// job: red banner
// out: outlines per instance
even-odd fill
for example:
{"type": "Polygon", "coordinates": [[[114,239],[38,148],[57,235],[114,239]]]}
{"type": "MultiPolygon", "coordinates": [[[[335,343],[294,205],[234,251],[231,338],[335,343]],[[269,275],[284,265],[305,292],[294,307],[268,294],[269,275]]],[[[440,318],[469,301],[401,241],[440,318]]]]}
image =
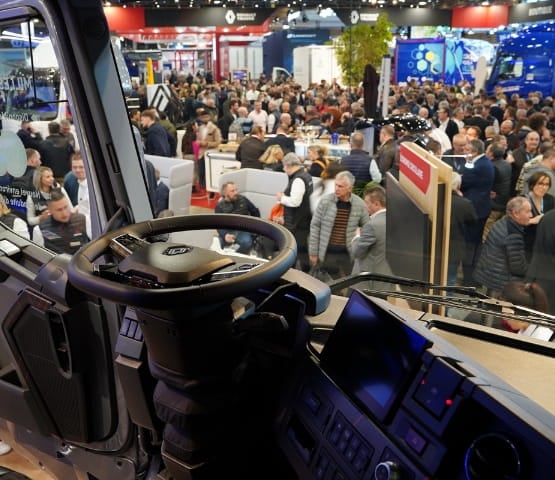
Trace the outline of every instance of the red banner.
{"type": "Polygon", "coordinates": [[[509,18],[509,5],[491,5],[489,6],[480,6],[458,7],[453,9],[452,16],[451,27],[468,29],[473,28],[496,28],[502,25],[507,25],[509,18]]]}
{"type": "Polygon", "coordinates": [[[429,163],[407,148],[401,142],[400,149],[400,172],[408,178],[422,193],[426,194],[430,186],[431,172],[431,167],[429,163]]]}

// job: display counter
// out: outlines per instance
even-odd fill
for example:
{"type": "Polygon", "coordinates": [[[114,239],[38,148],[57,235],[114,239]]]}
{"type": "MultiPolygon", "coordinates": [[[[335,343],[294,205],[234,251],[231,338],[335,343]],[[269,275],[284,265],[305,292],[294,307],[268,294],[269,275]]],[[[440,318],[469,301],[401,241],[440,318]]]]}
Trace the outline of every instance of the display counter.
{"type": "Polygon", "coordinates": [[[308,154],[307,155],[307,150],[310,145],[320,145],[326,148],[328,152],[328,157],[337,158],[341,158],[346,155],[350,153],[350,143],[345,143],[333,144],[326,142],[305,142],[295,141],[295,153],[301,158],[306,158],[308,154]]]}
{"type": "MultiPolygon", "coordinates": [[[[206,188],[208,192],[219,192],[219,180],[222,174],[231,171],[241,168],[241,163],[235,159],[235,152],[224,152],[217,150],[208,150],[205,155],[206,173],[206,188]]],[[[350,144],[346,143],[334,144],[322,143],[328,150],[328,157],[339,159],[346,155],[350,152],[350,144]]],[[[309,145],[320,144],[317,142],[300,142],[295,142],[295,153],[302,159],[307,159],[307,149],[309,145]]]]}

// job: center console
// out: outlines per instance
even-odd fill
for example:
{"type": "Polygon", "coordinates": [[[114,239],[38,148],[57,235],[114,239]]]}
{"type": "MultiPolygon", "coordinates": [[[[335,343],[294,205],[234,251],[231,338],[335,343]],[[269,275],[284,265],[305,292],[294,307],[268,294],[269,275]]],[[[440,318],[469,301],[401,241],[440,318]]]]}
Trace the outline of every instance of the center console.
{"type": "MultiPolygon", "coordinates": [[[[555,418],[552,411],[542,407],[427,327],[425,323],[404,317],[383,302],[378,302],[354,290],[321,352],[308,355],[283,398],[275,428],[280,446],[299,478],[328,480],[351,479],[452,480],[555,479],[555,418]]],[[[552,355],[545,357],[546,380],[554,367],[552,355]]]]}

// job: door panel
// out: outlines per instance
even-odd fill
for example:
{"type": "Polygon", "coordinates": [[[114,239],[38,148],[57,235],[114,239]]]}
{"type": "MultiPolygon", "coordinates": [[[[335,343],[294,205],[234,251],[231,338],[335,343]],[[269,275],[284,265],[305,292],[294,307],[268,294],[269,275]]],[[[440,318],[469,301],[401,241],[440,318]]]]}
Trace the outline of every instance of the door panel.
{"type": "MultiPolygon", "coordinates": [[[[5,368],[6,373],[0,382],[0,387],[6,390],[1,399],[16,407],[2,410],[2,417],[46,434],[56,435],[71,441],[84,442],[101,441],[113,434],[117,424],[117,414],[110,336],[106,317],[100,305],[68,286],[65,270],[70,257],[66,255],[52,256],[37,270],[34,285],[26,285],[13,280],[0,283],[0,297],[13,299],[2,321],[2,331],[13,359],[5,368]],[[40,291],[33,286],[40,285],[40,291]]],[[[45,260],[32,255],[42,251],[31,244],[25,245],[20,242],[19,252],[3,262],[17,264],[22,272],[27,264],[36,265],[45,260]]],[[[9,242],[15,237],[4,230],[4,241],[9,242]]],[[[28,271],[29,278],[33,278],[34,272],[28,271]]],[[[0,271],[7,271],[0,265],[0,271]]]]}

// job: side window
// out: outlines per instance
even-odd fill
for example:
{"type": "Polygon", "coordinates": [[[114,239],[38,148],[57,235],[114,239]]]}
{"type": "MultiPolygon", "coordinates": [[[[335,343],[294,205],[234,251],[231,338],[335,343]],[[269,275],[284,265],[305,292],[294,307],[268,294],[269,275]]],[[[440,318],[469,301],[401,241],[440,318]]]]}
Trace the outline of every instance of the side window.
{"type": "Polygon", "coordinates": [[[78,155],[78,146],[70,120],[70,114],[61,79],[59,66],[46,27],[40,19],[30,18],[24,21],[0,24],[1,31],[0,40],[0,195],[0,220],[19,233],[58,252],[74,253],[90,236],[90,221],[88,217],[88,192],[80,191],[81,185],[72,172],[73,157],[78,155]],[[67,242],[58,235],[56,227],[58,221],[71,221],[82,234],[67,242]],[[85,199],[86,206],[78,206],[78,197],[85,199]],[[67,174],[73,175],[72,182],[67,182],[67,174]],[[74,218],[78,211],[82,211],[78,221],[74,218]],[[60,194],[59,203],[50,205],[60,194]]]}
{"type": "Polygon", "coordinates": [[[517,79],[523,76],[523,61],[522,57],[512,56],[507,55],[500,59],[499,70],[499,77],[502,79],[517,79]]]}
{"type": "Polygon", "coordinates": [[[2,26],[2,34],[0,42],[0,93],[1,97],[0,108],[3,129],[18,132],[22,120],[34,121],[42,134],[47,134],[47,122],[54,120],[61,120],[60,116],[65,116],[66,109],[64,100],[61,96],[60,71],[53,48],[44,24],[35,18],[24,22],[2,26]]]}

